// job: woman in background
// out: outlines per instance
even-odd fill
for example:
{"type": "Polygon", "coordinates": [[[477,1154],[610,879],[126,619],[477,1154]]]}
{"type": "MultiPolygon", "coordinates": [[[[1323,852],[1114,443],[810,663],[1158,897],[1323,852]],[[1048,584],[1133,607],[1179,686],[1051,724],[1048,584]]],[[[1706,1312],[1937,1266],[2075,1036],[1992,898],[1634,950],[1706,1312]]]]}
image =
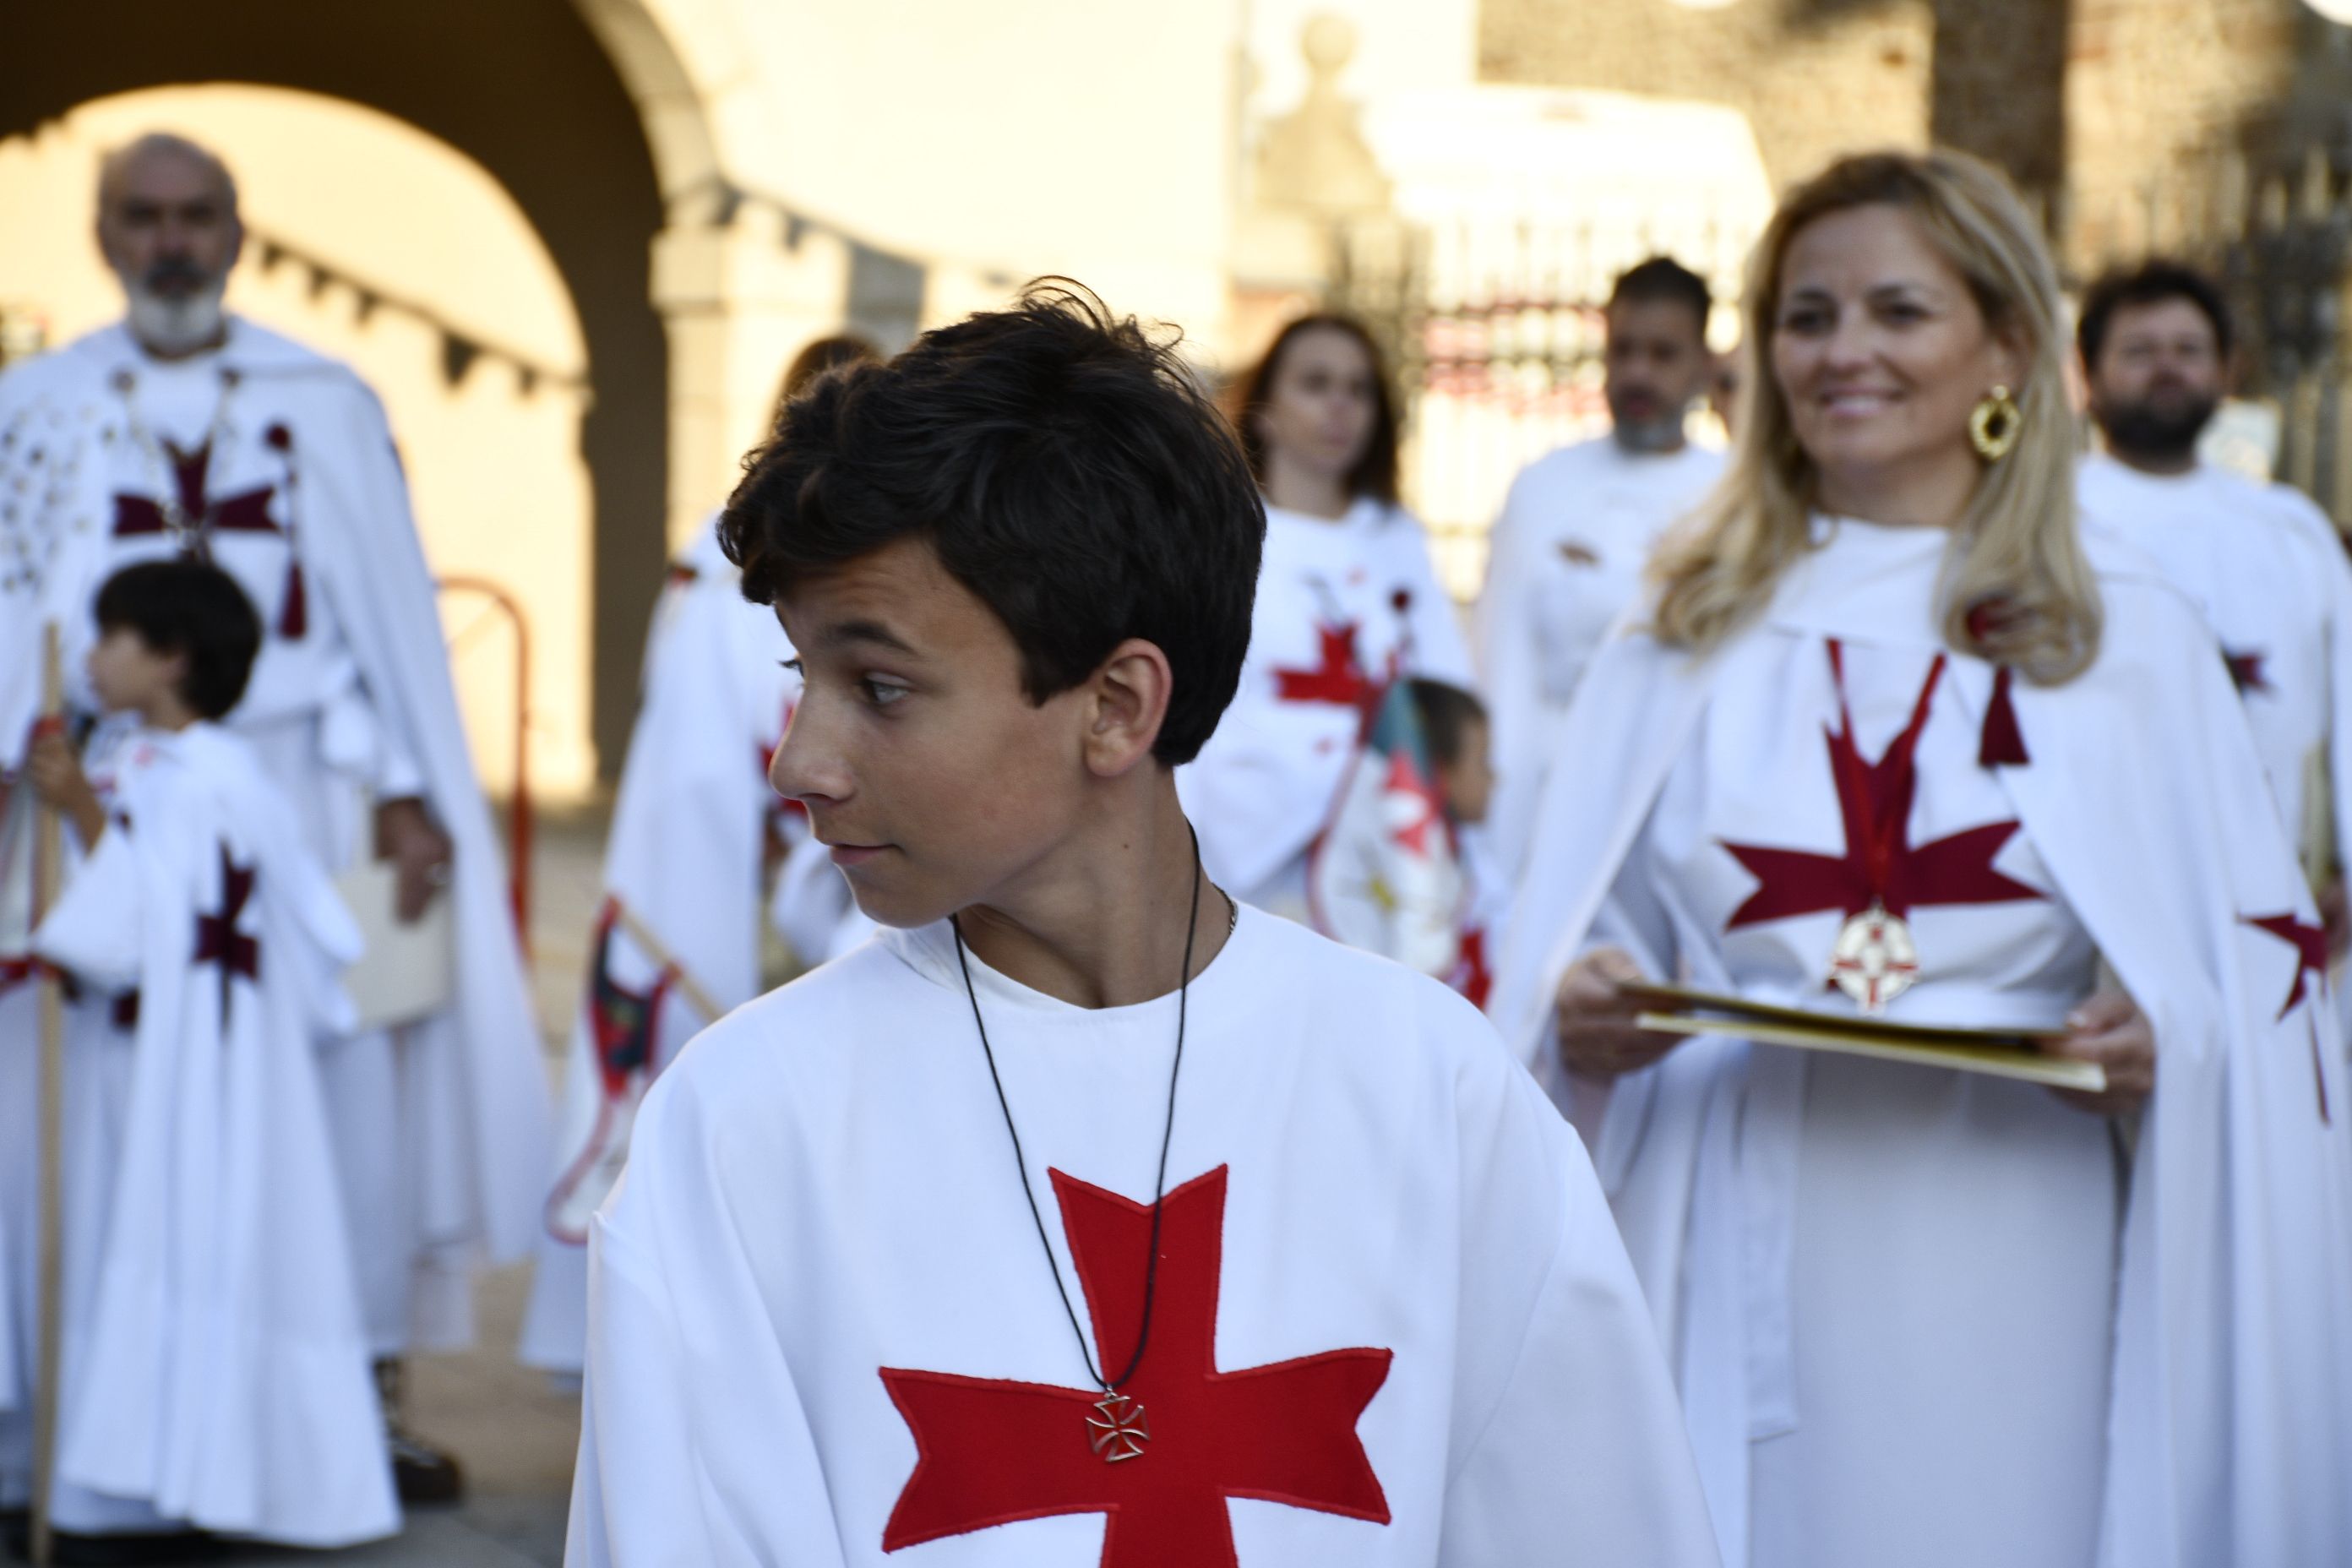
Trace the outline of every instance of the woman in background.
{"type": "Polygon", "coordinates": [[[1236,424],[1266,504],[1267,530],[1249,652],[1237,695],[1198,759],[1177,774],[1211,876],[1245,900],[1298,920],[1307,916],[1307,853],[1330,810],[1359,743],[1367,700],[1397,675],[1425,675],[1466,687],[1475,683],[1456,609],[1437,582],[1423,526],[1397,503],[1398,418],[1378,352],[1366,329],[1348,316],[1318,313],[1287,325],[1243,384],[1236,424]]]}

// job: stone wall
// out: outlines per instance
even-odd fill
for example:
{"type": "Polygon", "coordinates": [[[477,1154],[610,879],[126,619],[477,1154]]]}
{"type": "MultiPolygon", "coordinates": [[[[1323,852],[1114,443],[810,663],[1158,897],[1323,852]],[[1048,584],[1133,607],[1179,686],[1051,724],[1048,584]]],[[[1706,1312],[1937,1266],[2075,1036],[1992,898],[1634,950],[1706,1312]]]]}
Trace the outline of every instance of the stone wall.
{"type": "Polygon", "coordinates": [[[1620,90],[1727,103],[1748,114],[1776,187],[1801,179],[1839,153],[1874,146],[1924,144],[1928,132],[1934,16],[1930,0],[1741,0],[1720,9],[1693,9],[1664,0],[1485,0],[1480,17],[1479,68],[1483,80],[1620,90]]]}
{"type": "MultiPolygon", "coordinates": [[[[1870,145],[1953,144],[1997,162],[2029,189],[2065,191],[2071,215],[2070,258],[2164,240],[2165,222],[2148,223],[2148,193],[2175,206],[2203,201],[2221,150],[2268,152],[2299,82],[2352,47],[2294,0],[1742,0],[1699,9],[1664,0],[1485,0],[1480,17],[1480,68],[1486,79],[1622,90],[1727,103],[1748,114],[1774,181],[1785,185],[1840,152],[1870,145]]],[[[2195,214],[2174,213],[2172,226],[2197,222],[2195,214]]]]}

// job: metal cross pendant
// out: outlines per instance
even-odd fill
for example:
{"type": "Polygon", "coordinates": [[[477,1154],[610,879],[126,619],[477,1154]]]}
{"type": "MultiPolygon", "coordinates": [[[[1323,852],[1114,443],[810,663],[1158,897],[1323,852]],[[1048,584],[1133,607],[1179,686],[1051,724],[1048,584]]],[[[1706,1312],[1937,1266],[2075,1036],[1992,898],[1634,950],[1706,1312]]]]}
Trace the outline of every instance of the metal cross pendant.
{"type": "Polygon", "coordinates": [[[1089,1407],[1094,1413],[1086,1418],[1090,1446],[1094,1453],[1113,1464],[1142,1457],[1150,1436],[1143,1405],[1129,1396],[1107,1389],[1103,1397],[1089,1407]]]}

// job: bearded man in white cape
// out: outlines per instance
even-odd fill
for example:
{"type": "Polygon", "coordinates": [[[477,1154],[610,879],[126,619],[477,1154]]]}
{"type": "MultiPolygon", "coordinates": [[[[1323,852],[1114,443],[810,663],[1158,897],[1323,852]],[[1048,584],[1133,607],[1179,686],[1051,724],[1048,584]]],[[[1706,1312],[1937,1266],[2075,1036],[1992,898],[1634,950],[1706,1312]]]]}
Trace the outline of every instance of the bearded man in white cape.
{"type": "Polygon", "coordinates": [[[2224,393],[2234,336],[2228,303],[2213,281],[2179,262],[2158,259],[2097,279],[2084,299],[2076,333],[2105,451],[2083,460],[2078,492],[2083,510],[2145,550],[2207,617],[2242,703],[2283,819],[2328,915],[2332,956],[2341,958],[2346,938],[2340,856],[2352,839],[2352,572],[2341,533],[2312,500],[2286,485],[2259,483],[2200,458],[2199,443],[2224,393]]]}
{"type": "Polygon", "coordinates": [[[1604,648],[1569,713],[1493,1004],[1502,1027],[1588,1138],[1676,1371],[1726,1562],[1759,1568],[2007,1564],[2007,1568],[2315,1568],[2352,1560],[2351,1117],[2315,912],[2279,826],[2210,631],[2145,555],[2071,519],[2073,451],[2055,274],[2024,206],[1992,171],[1954,153],[1843,160],[1789,196],[1759,246],[1746,300],[1754,389],[1730,475],[1685,549],[1669,555],[1643,623],[1604,648]],[[2038,1045],[1972,1058],[1978,1071],[1796,1049],[1657,1017],[1673,1001],[1626,989],[1645,979],[1849,1019],[2018,1030],[2038,1045]],[[2017,1076],[2087,1064],[2105,1079],[2062,1098],[2017,1076]]]}
{"type": "MultiPolygon", "coordinates": [[[[63,628],[70,705],[87,710],[91,698],[79,683],[97,585],[124,563],[177,554],[210,560],[236,579],[262,617],[266,639],[244,700],[227,720],[288,796],[310,850],[335,874],[372,855],[397,867],[400,919],[414,921],[436,897],[452,901],[455,996],[445,1008],[396,1029],[365,1031],[328,1047],[322,1064],[368,1332],[388,1372],[407,1352],[455,1347],[471,1340],[470,1279],[479,1267],[528,1255],[547,1170],[547,1092],[495,835],[467,752],[427,570],[381,404],[349,368],[220,309],[241,238],[234,184],[220,159],[180,137],[149,135],[108,157],[100,184],[100,245],[130,297],[130,316],[0,377],[0,766],[16,761],[35,711],[42,623],[63,628]]],[[[394,1448],[410,1496],[447,1496],[457,1483],[453,1461],[403,1438],[394,1448]]]]}

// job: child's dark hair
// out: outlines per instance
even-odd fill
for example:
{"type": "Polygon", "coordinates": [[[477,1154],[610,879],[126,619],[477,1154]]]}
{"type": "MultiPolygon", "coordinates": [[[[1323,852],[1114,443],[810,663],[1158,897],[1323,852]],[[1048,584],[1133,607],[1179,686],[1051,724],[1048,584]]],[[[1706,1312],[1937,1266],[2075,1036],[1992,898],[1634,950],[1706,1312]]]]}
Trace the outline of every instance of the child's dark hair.
{"type": "Polygon", "coordinates": [[[1234,420],[1254,477],[1264,484],[1267,455],[1258,416],[1271,399],[1283,357],[1298,337],[1314,331],[1338,331],[1354,340],[1365,353],[1370,371],[1373,401],[1373,423],[1365,449],[1345,479],[1349,499],[1368,498],[1391,506],[1398,501],[1400,419],[1381,353],[1367,327],[1354,317],[1334,312],[1319,312],[1297,318],[1285,326],[1246,377],[1234,402],[1234,420]]]}
{"type": "Polygon", "coordinates": [[[100,632],[129,629],[157,655],[184,654],[188,668],[180,689],[181,699],[202,718],[217,721],[229,713],[243,696],[263,635],[255,607],[234,579],[215,566],[189,559],[167,559],[132,564],[115,573],[100,587],[94,615],[100,632]]]}
{"type": "Polygon", "coordinates": [[[1487,710],[1479,698],[1471,691],[1450,683],[1424,678],[1409,679],[1406,686],[1433,762],[1443,768],[1461,762],[1471,727],[1487,722],[1487,710]]]}
{"type": "Polygon", "coordinates": [[[771,604],[804,575],[838,566],[904,538],[929,542],[949,575],[990,606],[1020,648],[1025,693],[1039,703],[1086,680],[1126,637],[1157,644],[1172,668],[1172,691],[1153,755],[1171,767],[1194,757],[1234,694],[1246,647],[1265,527],[1263,502],[1230,429],[1173,350],[1067,279],[1039,279],[1013,305],[927,333],[892,361],[836,369],[784,408],[772,440],[752,454],[718,525],[725,553],[742,569],[745,598],[771,604]]]}
{"type": "Polygon", "coordinates": [[[2234,335],[2231,311],[2220,289],[2206,274],[2185,263],[2163,258],[2152,258],[2133,268],[2109,271],[2096,279],[2085,292],[2077,329],[2078,345],[2085,371],[2095,372],[2115,314],[2122,307],[2152,305],[2177,299],[2186,300],[2206,316],[2213,330],[2219,356],[2226,362],[2232,349],[2234,335]]]}

